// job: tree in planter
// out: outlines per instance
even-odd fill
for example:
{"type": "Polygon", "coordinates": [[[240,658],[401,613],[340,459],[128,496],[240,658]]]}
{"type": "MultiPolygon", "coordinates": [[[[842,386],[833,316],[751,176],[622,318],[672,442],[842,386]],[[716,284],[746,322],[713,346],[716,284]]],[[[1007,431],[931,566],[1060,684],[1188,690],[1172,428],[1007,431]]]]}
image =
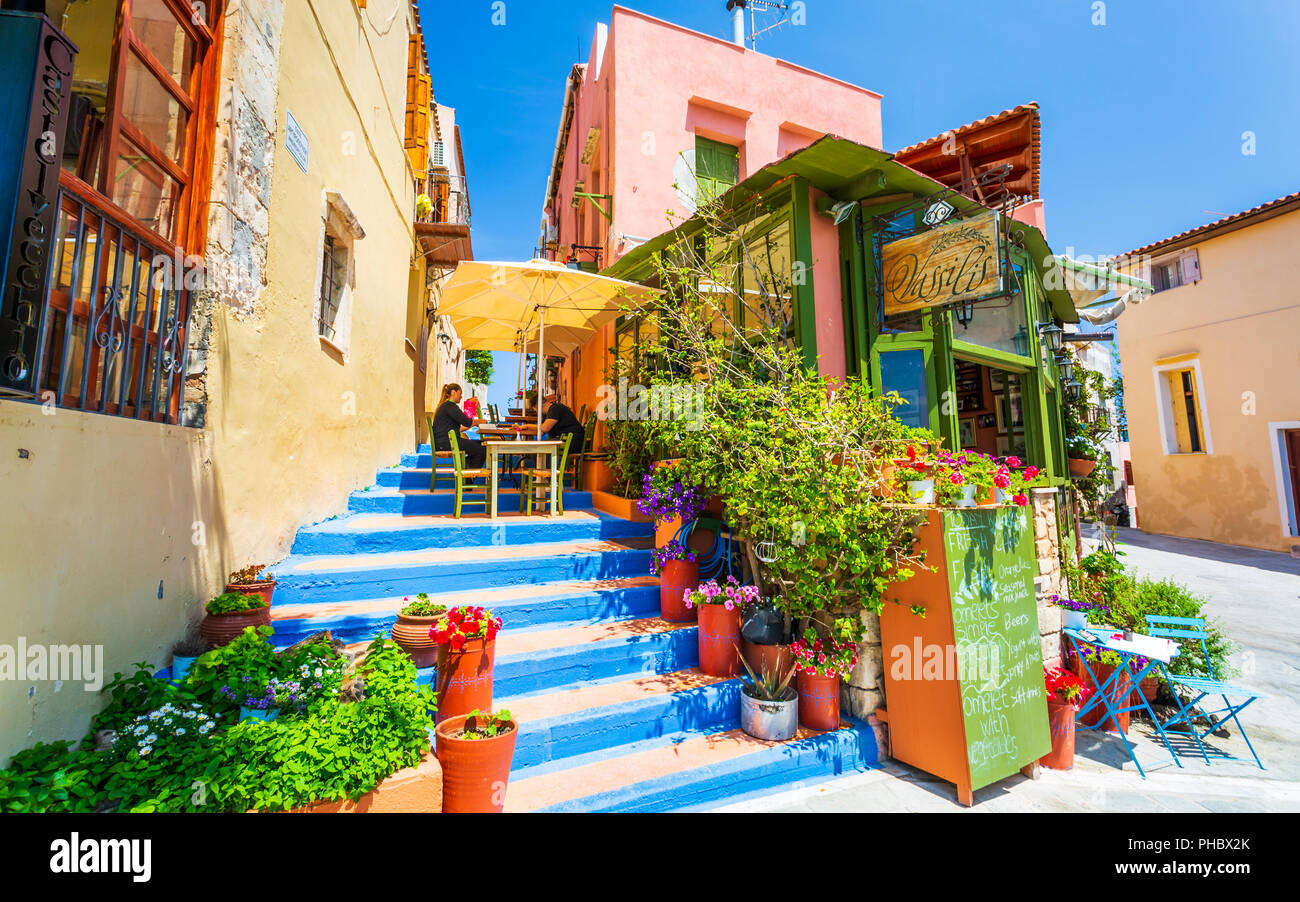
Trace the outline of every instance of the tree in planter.
{"type": "Polygon", "coordinates": [[[1095,519],[1100,504],[1111,494],[1114,468],[1105,445],[1116,438],[1116,426],[1110,421],[1106,412],[1110,401],[1122,405],[1122,384],[1117,380],[1108,379],[1101,373],[1083,368],[1076,349],[1067,347],[1063,351],[1075,361],[1075,377],[1083,386],[1076,400],[1065,393],[1062,411],[1068,457],[1096,461],[1096,466],[1087,477],[1072,480],[1071,487],[1082,510],[1095,519]],[[1102,414],[1089,423],[1089,409],[1096,407],[1102,414]]]}
{"type": "Polygon", "coordinates": [[[494,366],[493,358],[490,351],[476,350],[467,350],[465,364],[465,381],[472,385],[491,385],[494,366]]]}
{"type": "Polygon", "coordinates": [[[732,527],[746,539],[750,567],[765,593],[778,596],[780,608],[801,621],[800,632],[813,620],[828,634],[835,623],[859,619],[864,610],[880,611],[891,583],[910,577],[921,561],[912,553],[912,539],[923,515],[893,503],[890,465],[918,435],[892,415],[898,396],[876,397],[863,379],[832,380],[807,369],[793,341],[795,279],[807,266],[790,267],[788,248],[772,247],[771,232],[759,236],[746,218],[713,202],[700,208],[703,227],[691,240],[665,250],[656,260],[656,274],[663,293],[637,313],[649,323],[649,352],[640,356],[654,366],[637,374],[641,382],[692,396],[690,416],[646,423],[673,451],[683,483],[702,486],[706,495],[722,495],[732,527]]]}

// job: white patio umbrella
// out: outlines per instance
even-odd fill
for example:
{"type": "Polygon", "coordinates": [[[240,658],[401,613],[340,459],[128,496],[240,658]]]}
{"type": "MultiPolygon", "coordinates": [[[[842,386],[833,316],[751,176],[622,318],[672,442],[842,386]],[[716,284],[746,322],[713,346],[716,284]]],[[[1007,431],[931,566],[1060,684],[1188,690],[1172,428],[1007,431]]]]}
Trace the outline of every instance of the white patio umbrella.
{"type": "Polygon", "coordinates": [[[534,259],[524,263],[490,262],[461,262],[444,283],[438,313],[449,315],[465,347],[486,350],[517,351],[522,354],[535,349],[539,362],[538,427],[542,416],[541,394],[546,349],[566,355],[585,344],[597,330],[617,318],[626,305],[634,308],[656,293],[656,289],[571,268],[550,260],[534,259]]]}

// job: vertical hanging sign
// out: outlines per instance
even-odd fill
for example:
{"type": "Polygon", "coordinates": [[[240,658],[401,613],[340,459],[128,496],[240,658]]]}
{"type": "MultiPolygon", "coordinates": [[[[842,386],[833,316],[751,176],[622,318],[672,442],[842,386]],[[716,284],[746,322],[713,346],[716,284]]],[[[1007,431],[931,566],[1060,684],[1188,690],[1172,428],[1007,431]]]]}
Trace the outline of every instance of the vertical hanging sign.
{"type": "Polygon", "coordinates": [[[43,16],[0,11],[0,57],[6,60],[8,75],[0,84],[0,223],[0,359],[0,393],[35,396],[36,363],[59,204],[59,178],[77,48],[43,16]]]}

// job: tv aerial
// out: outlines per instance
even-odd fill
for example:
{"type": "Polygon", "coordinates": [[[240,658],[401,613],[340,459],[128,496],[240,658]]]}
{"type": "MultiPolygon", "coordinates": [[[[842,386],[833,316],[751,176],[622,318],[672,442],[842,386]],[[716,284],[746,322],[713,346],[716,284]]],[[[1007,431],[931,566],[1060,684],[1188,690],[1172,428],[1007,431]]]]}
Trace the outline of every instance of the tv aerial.
{"type": "Polygon", "coordinates": [[[727,0],[727,10],[732,13],[733,31],[733,42],[743,46],[748,42],[751,49],[756,49],[757,39],[768,32],[776,30],[790,23],[791,3],[786,0],[727,0]],[[768,18],[778,15],[782,16],[776,21],[765,24],[760,28],[756,13],[768,18]],[[749,23],[748,34],[745,33],[744,13],[747,9],[749,13],[749,23]]]}

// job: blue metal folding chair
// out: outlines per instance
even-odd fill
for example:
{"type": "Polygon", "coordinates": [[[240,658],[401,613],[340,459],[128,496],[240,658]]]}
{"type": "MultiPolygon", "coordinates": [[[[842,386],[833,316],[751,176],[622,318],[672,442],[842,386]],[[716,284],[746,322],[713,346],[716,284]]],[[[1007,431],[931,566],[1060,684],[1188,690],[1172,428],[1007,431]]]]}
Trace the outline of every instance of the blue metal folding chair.
{"type": "Polygon", "coordinates": [[[1223,681],[1217,677],[1209,656],[1204,619],[1146,615],[1149,635],[1177,640],[1199,640],[1209,678],[1170,674],[1164,664],[1159,665],[1162,677],[1170,687],[1180,707],[1178,711],[1160,726],[1167,732],[1173,725],[1184,724],[1196,742],[1207,765],[1210,761],[1202,740],[1230,718],[1236,725],[1259,767],[1265,769],[1238,718],[1238,713],[1257,699],[1267,697],[1223,681]],[[1202,706],[1202,699],[1216,694],[1222,699],[1224,707],[1210,710],[1202,706]],[[1211,726],[1200,732],[1192,720],[1197,717],[1204,717],[1211,726]],[[1188,701],[1176,690],[1180,687],[1188,690],[1195,696],[1188,701]],[[1245,697],[1245,701],[1233,704],[1227,696],[1245,697]]]}

